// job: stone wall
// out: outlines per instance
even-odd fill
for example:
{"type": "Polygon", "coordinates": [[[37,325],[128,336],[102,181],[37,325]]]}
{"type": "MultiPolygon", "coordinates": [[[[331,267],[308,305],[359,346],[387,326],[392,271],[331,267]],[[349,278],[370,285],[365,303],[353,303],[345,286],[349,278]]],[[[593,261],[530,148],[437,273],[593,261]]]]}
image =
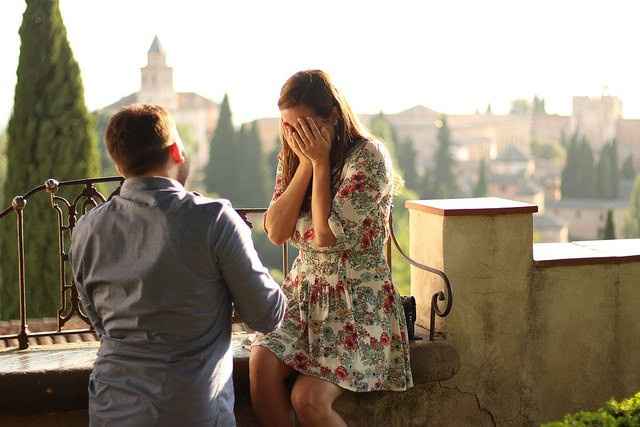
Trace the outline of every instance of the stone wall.
{"type": "MultiPolygon", "coordinates": [[[[452,281],[454,290],[454,309],[445,322],[438,322],[438,329],[446,334],[460,354],[461,368],[457,376],[443,384],[476,395],[481,406],[490,412],[498,425],[511,426],[535,425],[577,410],[597,407],[611,397],[622,397],[640,390],[640,309],[640,241],[588,242],[584,244],[556,244],[532,245],[532,213],[536,211],[536,206],[492,198],[464,200],[409,202],[411,231],[411,255],[419,261],[443,269],[452,281]]],[[[412,294],[418,297],[421,324],[426,324],[430,295],[442,286],[438,277],[415,270],[412,274],[412,294]]]]}

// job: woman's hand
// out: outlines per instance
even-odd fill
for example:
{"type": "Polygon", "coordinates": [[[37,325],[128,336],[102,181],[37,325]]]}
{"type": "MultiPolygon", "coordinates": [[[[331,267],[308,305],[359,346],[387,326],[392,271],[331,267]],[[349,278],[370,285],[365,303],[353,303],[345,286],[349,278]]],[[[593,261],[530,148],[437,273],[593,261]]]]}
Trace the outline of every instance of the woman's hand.
{"type": "Polygon", "coordinates": [[[311,166],[311,161],[303,152],[300,147],[300,138],[297,134],[297,131],[292,127],[288,125],[282,125],[282,131],[285,141],[297,157],[299,161],[302,166],[311,166]]]}
{"type": "Polygon", "coordinates": [[[319,165],[328,165],[330,160],[331,140],[328,129],[323,126],[318,126],[317,122],[311,117],[307,117],[303,119],[299,119],[295,127],[297,132],[295,132],[296,141],[303,154],[309,159],[314,166],[319,165]]]}

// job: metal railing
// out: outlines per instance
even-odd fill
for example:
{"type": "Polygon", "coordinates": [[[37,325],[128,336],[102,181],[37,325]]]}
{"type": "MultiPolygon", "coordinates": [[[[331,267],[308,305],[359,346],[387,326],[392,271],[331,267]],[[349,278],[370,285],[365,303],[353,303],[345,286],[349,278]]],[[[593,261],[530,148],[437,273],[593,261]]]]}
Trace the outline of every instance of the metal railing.
{"type": "MultiPolygon", "coordinates": [[[[19,349],[25,349],[29,347],[28,337],[52,336],[92,332],[89,320],[81,304],[74,283],[68,283],[66,271],[70,264],[69,252],[66,244],[65,233],[69,238],[79,217],[100,204],[105,202],[118,193],[124,178],[116,176],[110,177],[60,181],[49,179],[43,184],[32,189],[23,195],[14,197],[10,206],[0,212],[0,220],[12,212],[16,214],[17,247],[18,255],[19,327],[18,333],[0,336],[0,339],[18,339],[19,349]],[[49,193],[50,206],[56,211],[58,224],[59,290],[60,299],[57,314],[57,329],[52,331],[34,332],[29,331],[27,320],[26,279],[26,263],[24,251],[24,211],[30,198],[34,195],[44,191],[49,193]],[[82,329],[61,329],[75,314],[90,326],[82,329]],[[83,190],[70,201],[58,194],[60,188],[82,186],[83,190]],[[115,183],[119,185],[107,198],[97,189],[96,184],[115,183]]],[[[391,215],[388,222],[390,238],[386,243],[386,258],[391,269],[391,260],[392,242],[404,260],[417,268],[440,276],[446,287],[432,295],[429,331],[429,339],[433,341],[435,333],[435,316],[445,317],[450,313],[453,303],[453,295],[450,281],[444,272],[417,262],[407,255],[398,243],[391,215]],[[444,302],[444,308],[440,307],[440,302],[444,302]]],[[[248,225],[253,226],[246,215],[266,213],[266,208],[236,209],[248,225]]],[[[282,247],[282,268],[285,278],[289,271],[289,254],[287,242],[282,247]]]]}

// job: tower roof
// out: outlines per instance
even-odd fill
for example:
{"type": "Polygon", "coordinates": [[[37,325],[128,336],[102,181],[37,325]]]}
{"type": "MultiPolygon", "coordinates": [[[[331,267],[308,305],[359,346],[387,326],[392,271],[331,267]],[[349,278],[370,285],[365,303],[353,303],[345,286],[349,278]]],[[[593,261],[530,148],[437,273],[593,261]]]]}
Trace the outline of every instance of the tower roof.
{"type": "Polygon", "coordinates": [[[149,50],[149,53],[164,53],[164,51],[157,35],[156,35],[149,50]]]}

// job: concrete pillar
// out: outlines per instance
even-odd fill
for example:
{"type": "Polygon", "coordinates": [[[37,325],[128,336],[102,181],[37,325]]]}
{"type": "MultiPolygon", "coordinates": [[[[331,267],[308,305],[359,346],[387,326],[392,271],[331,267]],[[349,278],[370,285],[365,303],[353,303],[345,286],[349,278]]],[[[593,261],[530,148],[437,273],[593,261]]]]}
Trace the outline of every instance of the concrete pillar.
{"type": "MultiPolygon", "coordinates": [[[[410,255],[417,261],[444,271],[450,279],[453,287],[453,310],[446,320],[438,320],[436,330],[444,333],[460,354],[461,368],[458,374],[446,384],[474,394],[478,399],[479,404],[492,413],[499,425],[524,425],[523,408],[525,398],[523,376],[527,328],[527,306],[529,277],[532,267],[533,214],[538,206],[496,198],[468,199],[408,201],[405,206],[410,210],[410,255]]],[[[416,297],[418,306],[417,324],[429,327],[429,308],[432,294],[443,287],[439,277],[412,267],[411,278],[411,293],[416,297]]]]}

